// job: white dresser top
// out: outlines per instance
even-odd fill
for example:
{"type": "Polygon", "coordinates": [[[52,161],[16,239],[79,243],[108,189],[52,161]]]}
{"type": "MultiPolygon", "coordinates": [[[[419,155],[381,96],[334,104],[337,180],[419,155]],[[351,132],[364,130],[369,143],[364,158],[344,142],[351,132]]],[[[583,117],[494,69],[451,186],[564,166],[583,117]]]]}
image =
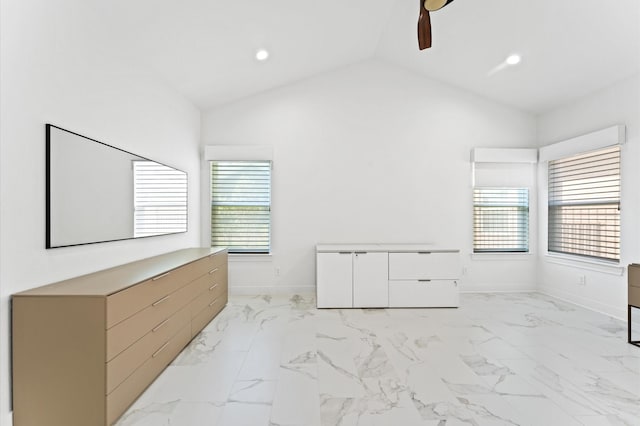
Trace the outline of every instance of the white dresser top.
{"type": "Polygon", "coordinates": [[[436,246],[432,244],[391,244],[378,243],[374,244],[320,244],[316,245],[316,252],[353,252],[357,251],[368,252],[453,252],[458,253],[459,249],[448,247],[436,246]]]}

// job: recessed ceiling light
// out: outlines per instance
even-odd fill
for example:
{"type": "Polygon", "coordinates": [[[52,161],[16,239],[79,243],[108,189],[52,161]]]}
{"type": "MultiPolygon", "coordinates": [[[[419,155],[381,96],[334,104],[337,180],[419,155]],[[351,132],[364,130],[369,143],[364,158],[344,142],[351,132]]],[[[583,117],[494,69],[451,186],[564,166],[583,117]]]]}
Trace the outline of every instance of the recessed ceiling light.
{"type": "Polygon", "coordinates": [[[516,65],[521,62],[521,56],[517,54],[513,54],[509,56],[508,56],[505,61],[507,65],[516,65]]]}
{"type": "Polygon", "coordinates": [[[269,56],[269,52],[268,51],[264,49],[261,49],[257,51],[255,56],[258,61],[263,61],[267,60],[269,56]]]}

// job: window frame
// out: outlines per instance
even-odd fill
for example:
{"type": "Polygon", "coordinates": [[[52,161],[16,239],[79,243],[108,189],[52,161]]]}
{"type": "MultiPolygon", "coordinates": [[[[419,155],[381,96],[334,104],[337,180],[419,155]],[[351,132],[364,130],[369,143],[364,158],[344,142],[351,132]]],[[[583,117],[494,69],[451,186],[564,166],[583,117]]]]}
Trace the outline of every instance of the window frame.
{"type": "Polygon", "coordinates": [[[273,201],[272,197],[273,183],[273,161],[269,159],[238,159],[238,160],[227,158],[222,159],[211,159],[207,160],[209,172],[208,192],[209,194],[209,233],[208,238],[210,246],[214,246],[213,237],[213,218],[214,220],[213,209],[214,202],[213,195],[213,163],[268,163],[269,167],[268,216],[268,242],[266,251],[246,249],[248,250],[237,250],[230,246],[224,245],[220,246],[227,247],[229,255],[233,257],[235,256],[247,258],[254,256],[261,258],[270,257],[272,253],[273,242],[272,235],[273,209],[272,211],[273,201]]]}
{"type": "MultiPolygon", "coordinates": [[[[595,264],[616,266],[620,265],[622,260],[622,222],[621,205],[623,196],[622,191],[622,144],[613,144],[575,152],[566,154],[553,159],[549,159],[547,164],[546,175],[547,180],[546,184],[547,196],[546,214],[547,218],[546,235],[547,240],[546,245],[546,254],[553,258],[573,260],[584,263],[591,263],[595,264]],[[613,248],[617,251],[617,258],[611,258],[581,253],[574,251],[562,251],[552,248],[552,217],[551,210],[563,207],[580,207],[587,208],[590,206],[597,208],[606,205],[617,205],[617,235],[613,238],[617,238],[617,247],[613,248]],[[553,162],[567,161],[579,157],[601,152],[605,154],[613,149],[617,150],[617,171],[618,169],[617,181],[618,195],[617,200],[611,200],[605,203],[603,200],[611,197],[605,197],[597,201],[594,199],[573,200],[570,202],[561,203],[556,200],[552,200],[552,180],[550,176],[553,162]]],[[[600,251],[605,251],[605,244],[598,240],[599,245],[597,247],[600,251]]],[[[586,226],[590,224],[587,221],[576,224],[586,226]]]]}
{"type": "MultiPolygon", "coordinates": [[[[531,205],[530,188],[522,186],[517,187],[495,186],[475,186],[472,191],[473,197],[472,203],[473,205],[473,232],[472,251],[473,255],[517,255],[530,254],[531,247],[530,243],[531,205]],[[490,192],[505,191],[505,195],[498,198],[506,199],[507,194],[506,191],[521,191],[520,195],[512,195],[512,197],[522,197],[522,193],[524,193],[526,201],[524,221],[526,222],[526,228],[522,234],[516,232],[516,236],[521,238],[525,243],[519,247],[505,248],[492,247],[482,248],[477,247],[481,242],[476,240],[476,232],[478,220],[482,219],[482,216],[477,214],[477,209],[483,207],[476,202],[476,191],[486,191],[490,192]]],[[[512,202],[511,205],[494,206],[504,208],[515,207],[516,209],[524,207],[512,202]]],[[[504,245],[508,242],[503,238],[507,235],[499,235],[495,240],[504,245]]],[[[521,222],[523,218],[516,214],[516,219],[521,222]]]]}

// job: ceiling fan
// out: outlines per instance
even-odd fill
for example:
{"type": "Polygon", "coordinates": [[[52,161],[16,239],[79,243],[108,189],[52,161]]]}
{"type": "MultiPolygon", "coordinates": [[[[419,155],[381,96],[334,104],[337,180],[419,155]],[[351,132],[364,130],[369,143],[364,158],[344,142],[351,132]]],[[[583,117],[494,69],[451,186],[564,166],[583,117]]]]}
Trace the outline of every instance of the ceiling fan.
{"type": "Polygon", "coordinates": [[[454,0],[420,0],[420,13],[418,23],[418,35],[419,49],[423,50],[431,47],[432,43],[430,17],[429,12],[435,11],[440,9],[452,2],[454,0]]]}

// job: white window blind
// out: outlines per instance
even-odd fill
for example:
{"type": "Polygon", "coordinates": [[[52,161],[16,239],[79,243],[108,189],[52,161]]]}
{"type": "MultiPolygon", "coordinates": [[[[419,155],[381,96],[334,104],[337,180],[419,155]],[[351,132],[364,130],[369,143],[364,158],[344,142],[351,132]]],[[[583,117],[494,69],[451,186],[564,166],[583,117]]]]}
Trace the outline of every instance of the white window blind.
{"type": "Polygon", "coordinates": [[[474,188],[474,253],[506,252],[529,252],[529,194],[527,188],[474,188]]]}
{"type": "Polygon", "coordinates": [[[134,219],[134,236],[139,237],[170,233],[187,232],[187,177],[185,172],[148,160],[141,161],[137,160],[133,162],[134,219]]]}
{"type": "Polygon", "coordinates": [[[620,260],[620,145],[610,147],[549,162],[548,179],[549,190],[548,219],[548,251],[553,252],[564,253],[614,261],[620,260]]]}
{"type": "Polygon", "coordinates": [[[211,161],[211,245],[228,247],[230,253],[270,253],[271,180],[271,161],[211,161]]]}

